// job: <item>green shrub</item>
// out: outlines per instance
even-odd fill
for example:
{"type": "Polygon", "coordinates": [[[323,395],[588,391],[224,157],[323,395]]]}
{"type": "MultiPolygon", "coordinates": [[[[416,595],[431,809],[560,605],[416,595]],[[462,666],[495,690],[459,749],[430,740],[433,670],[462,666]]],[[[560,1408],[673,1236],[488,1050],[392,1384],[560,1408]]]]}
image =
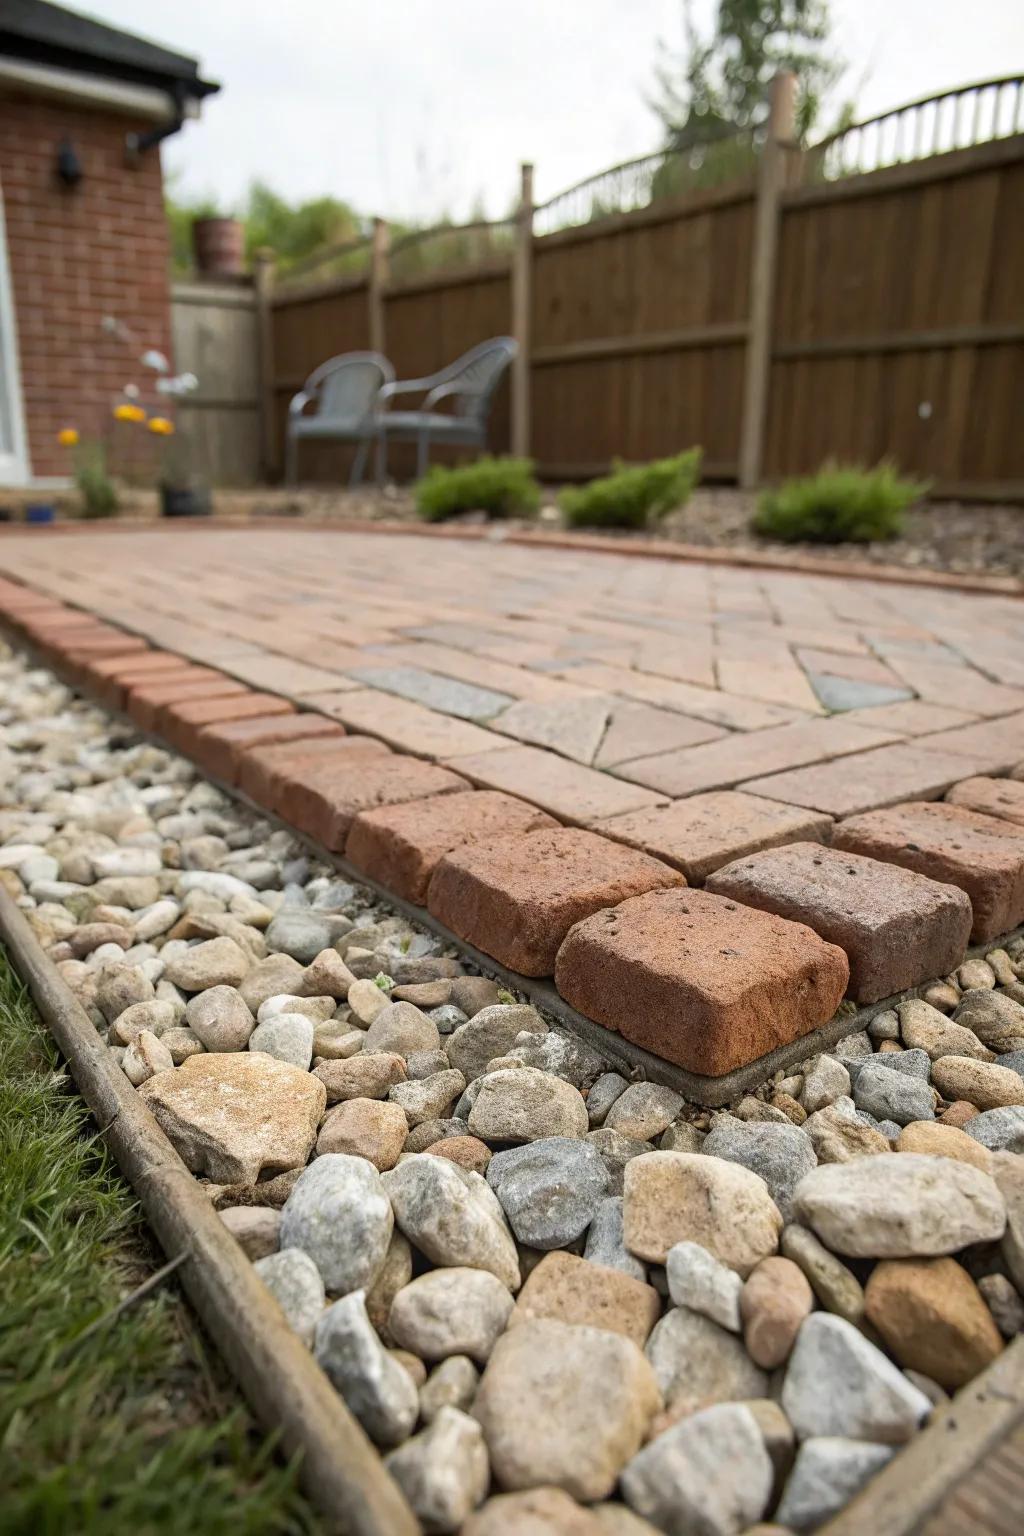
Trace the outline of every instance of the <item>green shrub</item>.
{"type": "Polygon", "coordinates": [[[607,527],[644,528],[684,503],[689,497],[699,477],[702,451],[698,446],[672,457],[633,467],[617,464],[612,474],[596,479],[581,487],[563,490],[559,499],[567,524],[571,527],[607,527]]]}
{"type": "Polygon", "coordinates": [[[118,505],[116,488],[107,471],[106,452],[101,444],[82,444],[78,451],[75,467],[75,481],[82,500],[82,516],[87,519],[107,517],[113,514],[118,505]]]}
{"type": "Polygon", "coordinates": [[[418,513],[427,521],[439,521],[463,512],[484,511],[497,518],[536,512],[540,502],[540,489],[533,475],[533,461],[521,458],[484,456],[472,463],[452,468],[433,466],[414,488],[418,513]]]}
{"type": "Polygon", "coordinates": [[[866,543],[895,538],[902,532],[904,510],[928,491],[927,483],[899,478],[895,465],[885,460],[873,469],[827,463],[816,475],[788,480],[780,488],[763,493],[751,526],[756,533],[785,542],[839,543],[848,542],[866,543]]]}

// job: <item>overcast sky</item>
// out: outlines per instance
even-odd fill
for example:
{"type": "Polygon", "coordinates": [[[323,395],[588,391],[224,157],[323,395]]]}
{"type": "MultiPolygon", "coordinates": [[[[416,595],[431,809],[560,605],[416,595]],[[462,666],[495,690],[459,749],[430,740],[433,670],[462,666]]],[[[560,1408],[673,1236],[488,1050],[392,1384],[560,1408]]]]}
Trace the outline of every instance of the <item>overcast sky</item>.
{"type": "MultiPolygon", "coordinates": [[[[514,194],[521,159],[535,161],[539,199],[618,160],[656,149],[659,125],[643,99],[651,87],[659,37],[677,48],[682,41],[682,0],[462,0],[215,0],[175,0],[174,6],[143,5],[137,0],[90,0],[92,14],[199,58],[204,75],[221,82],[222,92],[204,105],[202,118],[164,146],[164,162],[182,196],[214,195],[221,203],[236,203],[256,176],[293,200],[332,192],[365,212],[428,220],[447,212],[463,217],[479,197],[490,215],[505,212],[514,194]]],[[[962,82],[1024,70],[1024,2],[1013,0],[832,0],[836,48],[850,63],[835,103],[852,98],[862,116],[962,82]]],[[[713,0],[694,0],[695,17],[705,24],[715,11],[713,0]]]]}

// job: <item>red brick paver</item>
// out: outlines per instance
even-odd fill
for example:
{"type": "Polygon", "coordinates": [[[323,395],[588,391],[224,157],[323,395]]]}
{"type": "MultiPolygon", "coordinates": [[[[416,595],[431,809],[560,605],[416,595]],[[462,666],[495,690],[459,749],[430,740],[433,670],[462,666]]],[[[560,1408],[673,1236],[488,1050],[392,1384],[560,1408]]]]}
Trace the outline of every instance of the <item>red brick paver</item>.
{"type": "Polygon", "coordinates": [[[203,728],[210,725],[293,713],[293,704],[279,697],[246,691],[235,695],[181,700],[164,704],[158,713],[157,721],[161,732],[176,749],[189,756],[196,756],[198,739],[203,728]]]}
{"type": "Polygon", "coordinates": [[[1015,778],[997,779],[977,775],[953,786],[946,795],[947,802],[1024,827],[1024,784],[1015,778]]]}
{"type": "Polygon", "coordinates": [[[237,784],[242,754],[256,746],[322,739],[334,739],[344,736],[343,727],[337,722],[307,711],[293,714],[260,715],[252,718],[237,719],[204,727],[198,732],[194,747],[194,758],[210,773],[231,784],[237,784]]]}
{"type": "Polygon", "coordinates": [[[555,974],[558,990],[577,1010],[632,1042],[691,1071],[717,1077],[809,1032],[831,1018],[847,987],[848,965],[845,953],[804,926],[699,890],[661,890],[631,899],[580,922],[568,934],[558,953],[555,974]]]}
{"type": "Polygon", "coordinates": [[[486,787],[500,789],[521,798],[530,799],[560,820],[579,825],[628,811],[664,803],[665,798],[601,772],[568,761],[553,753],[531,747],[504,749],[453,759],[451,765],[475,783],[486,787]]]}
{"type": "Polygon", "coordinates": [[[344,852],[350,863],[401,898],[418,905],[425,903],[429,881],[437,864],[444,855],[466,843],[519,834],[557,825],[551,817],[528,803],[498,792],[480,790],[441,796],[362,812],[353,821],[344,852]]]}
{"type": "Polygon", "coordinates": [[[726,790],[696,795],[664,807],[627,814],[594,823],[594,829],[611,838],[643,850],[681,870],[691,885],[700,885],[713,870],[745,854],[791,842],[809,840],[827,842],[833,822],[829,816],[744,793],[726,790]]]}
{"type": "Polygon", "coordinates": [[[969,758],[924,747],[919,739],[916,743],[893,745],[826,763],[746,781],[743,790],[842,817],[877,807],[889,806],[910,798],[921,799],[939,796],[966,772],[977,771],[985,765],[969,758]]]}
{"type": "Polygon", "coordinates": [[[957,805],[912,802],[854,817],[834,829],[833,846],[894,863],[940,881],[959,886],[971,899],[974,919],[971,936],[974,942],[984,942],[1024,922],[1024,830],[957,805]]]}
{"type": "Polygon", "coordinates": [[[410,757],[387,754],[361,754],[357,758],[327,757],[320,763],[294,774],[279,796],[280,814],[331,851],[342,852],[353,820],[360,811],[439,794],[447,794],[470,788],[466,780],[444,768],[410,757]]]}
{"type": "Polygon", "coordinates": [[[170,703],[198,699],[240,697],[247,693],[244,686],[221,674],[205,668],[183,667],[179,673],[162,674],[160,683],[147,681],[126,689],[125,708],[128,714],[142,730],[152,732],[156,727],[160,711],[170,703]]]}
{"type": "Polygon", "coordinates": [[[599,910],[651,889],[685,885],[683,876],[662,862],[581,829],[561,827],[461,845],[440,860],[431,879],[426,903],[432,915],[461,937],[512,970],[528,976],[552,975],[559,946],[573,924],[599,910]]]}
{"type": "Polygon", "coordinates": [[[243,792],[265,808],[281,815],[291,785],[297,782],[305,772],[329,760],[350,763],[356,759],[371,756],[390,756],[390,749],[385,744],[368,737],[342,734],[290,743],[280,743],[249,748],[239,757],[238,782],[243,792]]]}
{"type": "Polygon", "coordinates": [[[748,905],[804,924],[845,951],[850,962],[850,997],[863,1005],[954,971],[964,958],[972,925],[971,902],[957,886],[939,883],[900,866],[812,843],[799,843],[763,851],[724,866],[709,877],[706,889],[748,905]]]}

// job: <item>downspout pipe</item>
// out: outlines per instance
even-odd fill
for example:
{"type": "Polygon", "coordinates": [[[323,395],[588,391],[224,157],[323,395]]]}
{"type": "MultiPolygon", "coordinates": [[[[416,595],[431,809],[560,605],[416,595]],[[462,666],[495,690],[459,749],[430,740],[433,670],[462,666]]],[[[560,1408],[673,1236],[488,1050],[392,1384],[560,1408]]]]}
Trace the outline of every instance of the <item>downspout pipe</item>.
{"type": "Polygon", "coordinates": [[[185,120],[186,94],[184,86],[178,82],[169,94],[174,113],[167,121],[145,130],[133,131],[126,134],[125,145],[127,156],[132,160],[138,160],[145,153],[182,129],[185,120]]]}

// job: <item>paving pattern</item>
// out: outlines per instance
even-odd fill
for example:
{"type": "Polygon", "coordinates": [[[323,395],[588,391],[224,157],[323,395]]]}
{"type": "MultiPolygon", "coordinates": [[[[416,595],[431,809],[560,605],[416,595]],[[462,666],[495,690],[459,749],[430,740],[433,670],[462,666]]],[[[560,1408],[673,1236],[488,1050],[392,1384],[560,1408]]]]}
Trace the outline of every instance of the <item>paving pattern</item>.
{"type": "MultiPolygon", "coordinates": [[[[1024,919],[1024,837],[1014,781],[993,782],[1024,759],[1024,604],[1015,599],[893,584],[475,541],[296,528],[142,530],[3,537],[0,572],[33,590],[30,638],[148,729],[250,792],[337,853],[353,841],[391,869],[414,866],[428,905],[453,926],[452,890],[471,928],[508,869],[485,949],[499,959],[513,921],[543,975],[571,924],[614,906],[628,929],[631,898],[673,919],[642,965],[650,1015],[636,1020],[630,948],[596,941],[608,997],[622,994],[618,1012],[595,998],[588,1012],[612,1029],[639,1029],[644,1044],[687,1068],[720,1070],[824,1023],[807,1004],[807,976],[814,975],[823,1007],[838,983],[831,960],[794,942],[757,964],[747,953],[739,991],[696,951],[680,968],[671,948],[690,944],[686,904],[641,897],[640,890],[700,883],[730,861],[785,843],[809,848],[798,868],[815,870],[814,845],[831,842],[863,855],[918,874],[925,884],[901,886],[905,925],[922,951],[951,942],[926,927],[941,907],[928,880],[954,883],[974,899],[975,941],[1024,919]],[[441,796],[473,803],[472,791],[492,791],[499,821],[510,798],[607,841],[605,862],[568,844],[552,858],[467,859],[456,882],[451,869],[461,837],[441,796]],[[680,1041],[663,998],[705,988],[713,974],[721,990],[695,1039],[680,1041]],[[729,1020],[763,1001],[770,1020],[788,986],[795,1002],[745,1046],[729,1020]],[[885,808],[938,799],[953,787],[958,806],[935,819],[885,808]],[[389,808],[413,801],[425,809],[408,823],[388,824],[389,808]],[[957,858],[961,833],[984,851],[957,858]],[[635,891],[628,884],[639,860],[648,873],[635,891]],[[904,849],[903,825],[915,827],[913,857],[904,849]],[[384,817],[369,838],[360,818],[384,817]],[[558,932],[549,927],[556,908],[568,917],[558,932]],[[833,822],[855,817],[848,835],[833,822]]],[[[861,971],[881,963],[854,930],[900,951],[908,942],[877,916],[887,902],[883,881],[851,916],[825,878],[801,907],[825,948],[858,953],[861,971]]],[[[754,934],[753,906],[789,922],[797,908],[770,884],[743,903],[745,933],[754,934]]],[[[10,587],[15,612],[24,618],[23,587],[10,587]]]]}

